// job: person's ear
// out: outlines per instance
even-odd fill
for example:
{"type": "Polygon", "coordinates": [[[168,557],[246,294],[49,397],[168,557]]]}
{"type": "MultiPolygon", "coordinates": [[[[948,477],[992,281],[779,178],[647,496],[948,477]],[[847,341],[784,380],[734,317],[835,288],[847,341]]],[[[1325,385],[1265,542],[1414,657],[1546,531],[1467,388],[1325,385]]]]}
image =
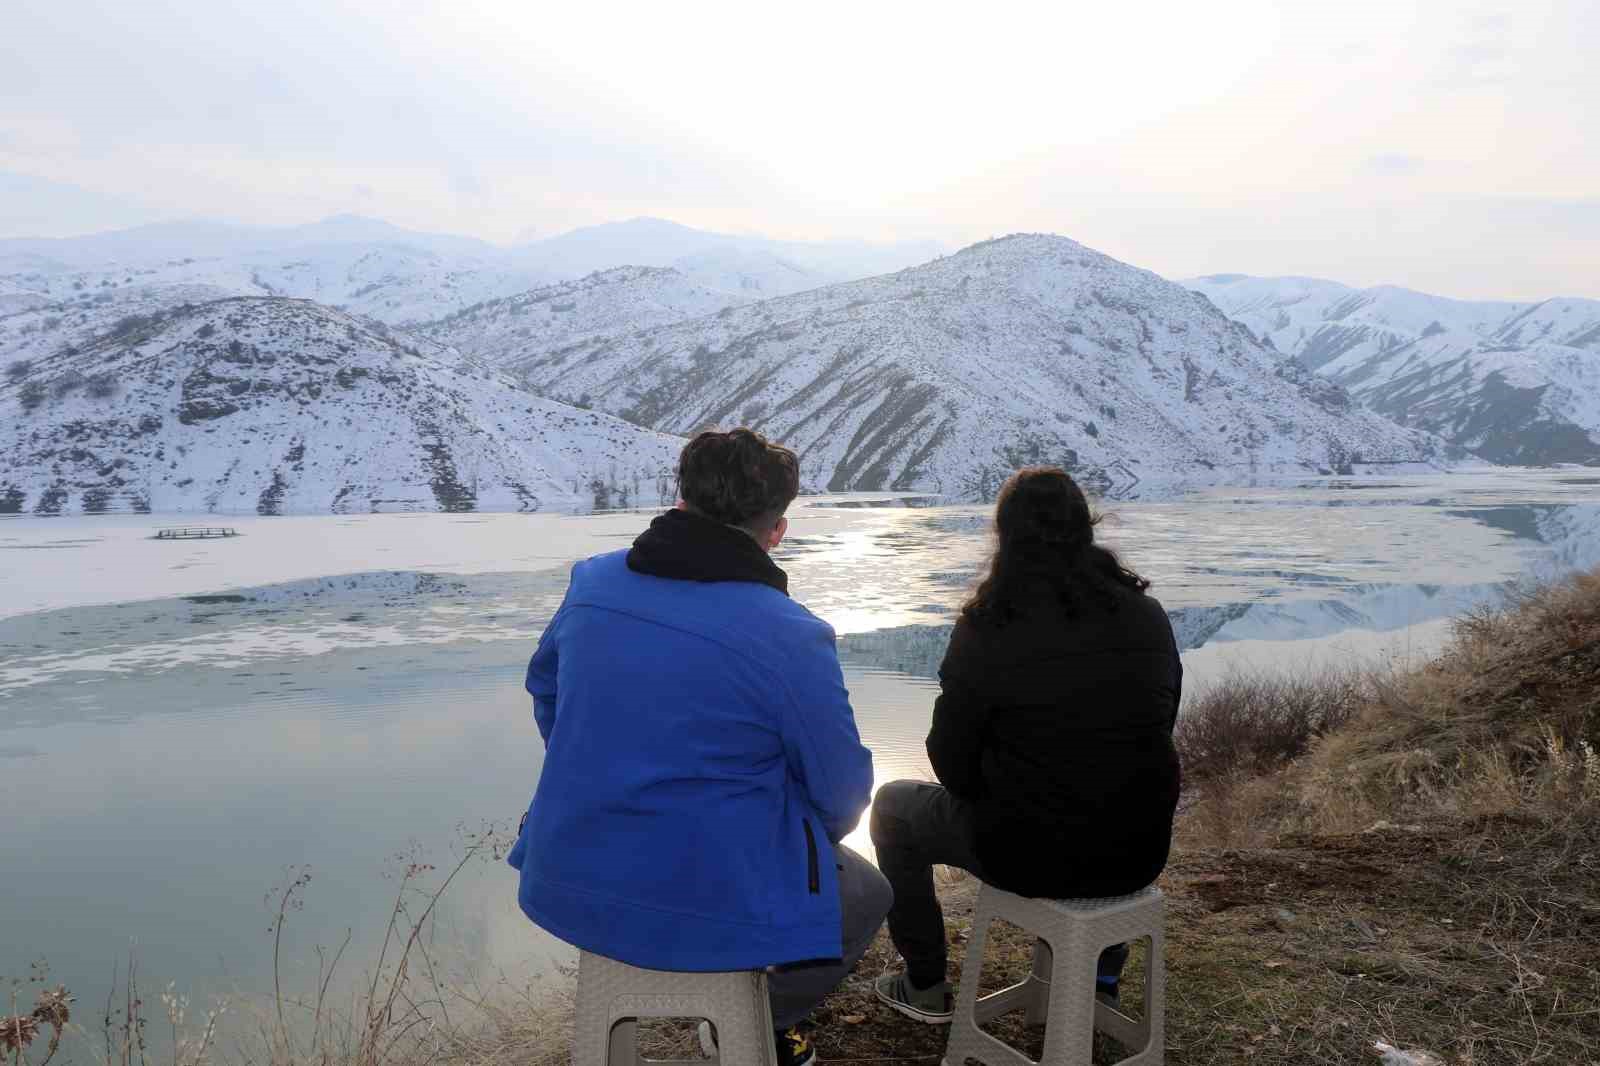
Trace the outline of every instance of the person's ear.
{"type": "Polygon", "coordinates": [[[780,517],[774,525],[768,535],[766,547],[769,552],[776,550],[783,540],[787,532],[789,524],[787,517],[780,517]]]}
{"type": "Polygon", "coordinates": [[[681,511],[688,511],[688,505],[686,501],[680,498],[676,503],[674,509],[681,511]]]}

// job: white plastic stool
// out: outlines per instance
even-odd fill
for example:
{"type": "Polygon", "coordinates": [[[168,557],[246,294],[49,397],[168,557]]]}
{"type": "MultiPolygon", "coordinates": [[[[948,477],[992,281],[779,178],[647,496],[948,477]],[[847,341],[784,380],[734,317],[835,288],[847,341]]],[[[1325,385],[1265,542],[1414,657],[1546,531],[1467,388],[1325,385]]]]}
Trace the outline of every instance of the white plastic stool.
{"type": "Polygon", "coordinates": [[[713,1024],[717,1038],[719,1062],[731,1066],[776,1066],[776,1051],[765,972],[689,973],[641,969],[595,954],[580,951],[573,1066],[639,1066],[646,1061],[674,1066],[703,1066],[703,1060],[644,1060],[638,1055],[637,1020],[647,1018],[705,1019],[713,1024]]]}
{"type": "Polygon", "coordinates": [[[1031,1059],[979,1029],[979,1025],[1018,1007],[1025,1007],[1027,1025],[1047,1024],[1040,1066],[1090,1066],[1096,1028],[1135,1051],[1120,1066],[1160,1066],[1164,1051],[1164,899],[1154,886],[1134,895],[1102,899],[1052,900],[1019,897],[985,884],[980,891],[945,1057],[945,1066],[963,1066],[968,1057],[990,1066],[1034,1066],[1031,1059]],[[1097,961],[1103,949],[1147,936],[1150,942],[1142,1020],[1137,1021],[1096,998],[1097,961]],[[1032,975],[1020,983],[978,999],[977,992],[989,926],[995,918],[1008,920],[1036,936],[1032,975]]]}

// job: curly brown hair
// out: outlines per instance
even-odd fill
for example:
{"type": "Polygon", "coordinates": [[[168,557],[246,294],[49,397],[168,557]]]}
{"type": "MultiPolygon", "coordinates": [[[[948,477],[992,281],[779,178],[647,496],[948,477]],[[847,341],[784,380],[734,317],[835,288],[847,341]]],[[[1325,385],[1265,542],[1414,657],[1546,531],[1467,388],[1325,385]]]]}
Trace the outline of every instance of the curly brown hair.
{"type": "Polygon", "coordinates": [[[1094,530],[1104,516],[1094,512],[1081,488],[1064,470],[1054,467],[1030,467],[1017,471],[1003,486],[996,502],[995,525],[997,545],[987,572],[962,608],[963,616],[1002,625],[1023,611],[1022,604],[1040,587],[1051,589],[1068,614],[1076,614],[1086,598],[1109,610],[1115,610],[1124,590],[1143,593],[1151,583],[1123,564],[1115,552],[1094,542],[1094,530]]]}
{"type": "Polygon", "coordinates": [[[799,466],[796,454],[788,448],[772,442],[754,430],[742,427],[727,431],[703,431],[690,440],[681,453],[678,470],[679,497],[696,512],[728,525],[749,526],[770,520],[775,522],[799,494],[799,466]]]}

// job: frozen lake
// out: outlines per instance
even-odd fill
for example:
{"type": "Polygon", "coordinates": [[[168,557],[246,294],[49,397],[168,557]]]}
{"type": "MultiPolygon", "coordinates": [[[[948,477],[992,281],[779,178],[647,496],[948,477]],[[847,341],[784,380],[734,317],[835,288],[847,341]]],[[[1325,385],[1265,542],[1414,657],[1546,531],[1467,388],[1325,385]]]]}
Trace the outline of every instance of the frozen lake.
{"type": "MultiPolygon", "coordinates": [[[[304,989],[318,944],[336,947],[351,926],[350,973],[369,961],[395,889],[396,856],[420,854],[443,865],[465,829],[515,822],[535,784],[542,754],[520,678],[535,638],[560,599],[571,560],[627,545],[648,516],[623,512],[596,516],[400,515],[228,519],[245,536],[227,541],[153,542],[161,516],[4,520],[0,534],[0,976],[20,976],[38,958],[91,1005],[132,945],[148,982],[212,993],[258,994],[271,985],[266,896],[291,867],[309,866],[314,877],[285,937],[286,979],[304,989]]],[[[1421,657],[1438,645],[1453,614],[1498,595],[1505,582],[1600,564],[1600,478],[1579,471],[1328,480],[1206,492],[1176,501],[1119,504],[1102,534],[1154,582],[1183,643],[1191,690],[1239,664],[1298,668],[1357,656],[1421,657]]],[[[795,595],[838,629],[850,692],[880,781],[928,773],[922,746],[949,619],[986,552],[986,508],[882,506],[883,497],[800,501],[782,557],[795,595]]],[[[539,973],[566,954],[520,917],[510,869],[488,862],[471,868],[446,899],[436,934],[443,954],[486,975],[539,973]]]]}

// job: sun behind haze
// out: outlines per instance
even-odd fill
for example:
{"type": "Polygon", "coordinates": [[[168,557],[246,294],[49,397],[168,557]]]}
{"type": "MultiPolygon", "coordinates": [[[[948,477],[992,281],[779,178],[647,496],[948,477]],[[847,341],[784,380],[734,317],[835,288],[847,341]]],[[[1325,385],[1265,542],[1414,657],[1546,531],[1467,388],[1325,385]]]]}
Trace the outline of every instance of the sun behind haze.
{"type": "Polygon", "coordinates": [[[1327,275],[1356,284],[1392,282],[1453,295],[1509,299],[1600,294],[1600,140],[1587,116],[1600,94],[1600,4],[1571,0],[1504,5],[1421,3],[753,4],[530,4],[508,0],[369,3],[10,0],[3,15],[8,61],[0,66],[0,236],[54,236],[184,216],[282,225],[347,211],[504,242],[645,214],[694,226],[790,238],[937,239],[952,246],[1015,229],[1059,232],[1171,277],[1225,271],[1327,275]]]}

